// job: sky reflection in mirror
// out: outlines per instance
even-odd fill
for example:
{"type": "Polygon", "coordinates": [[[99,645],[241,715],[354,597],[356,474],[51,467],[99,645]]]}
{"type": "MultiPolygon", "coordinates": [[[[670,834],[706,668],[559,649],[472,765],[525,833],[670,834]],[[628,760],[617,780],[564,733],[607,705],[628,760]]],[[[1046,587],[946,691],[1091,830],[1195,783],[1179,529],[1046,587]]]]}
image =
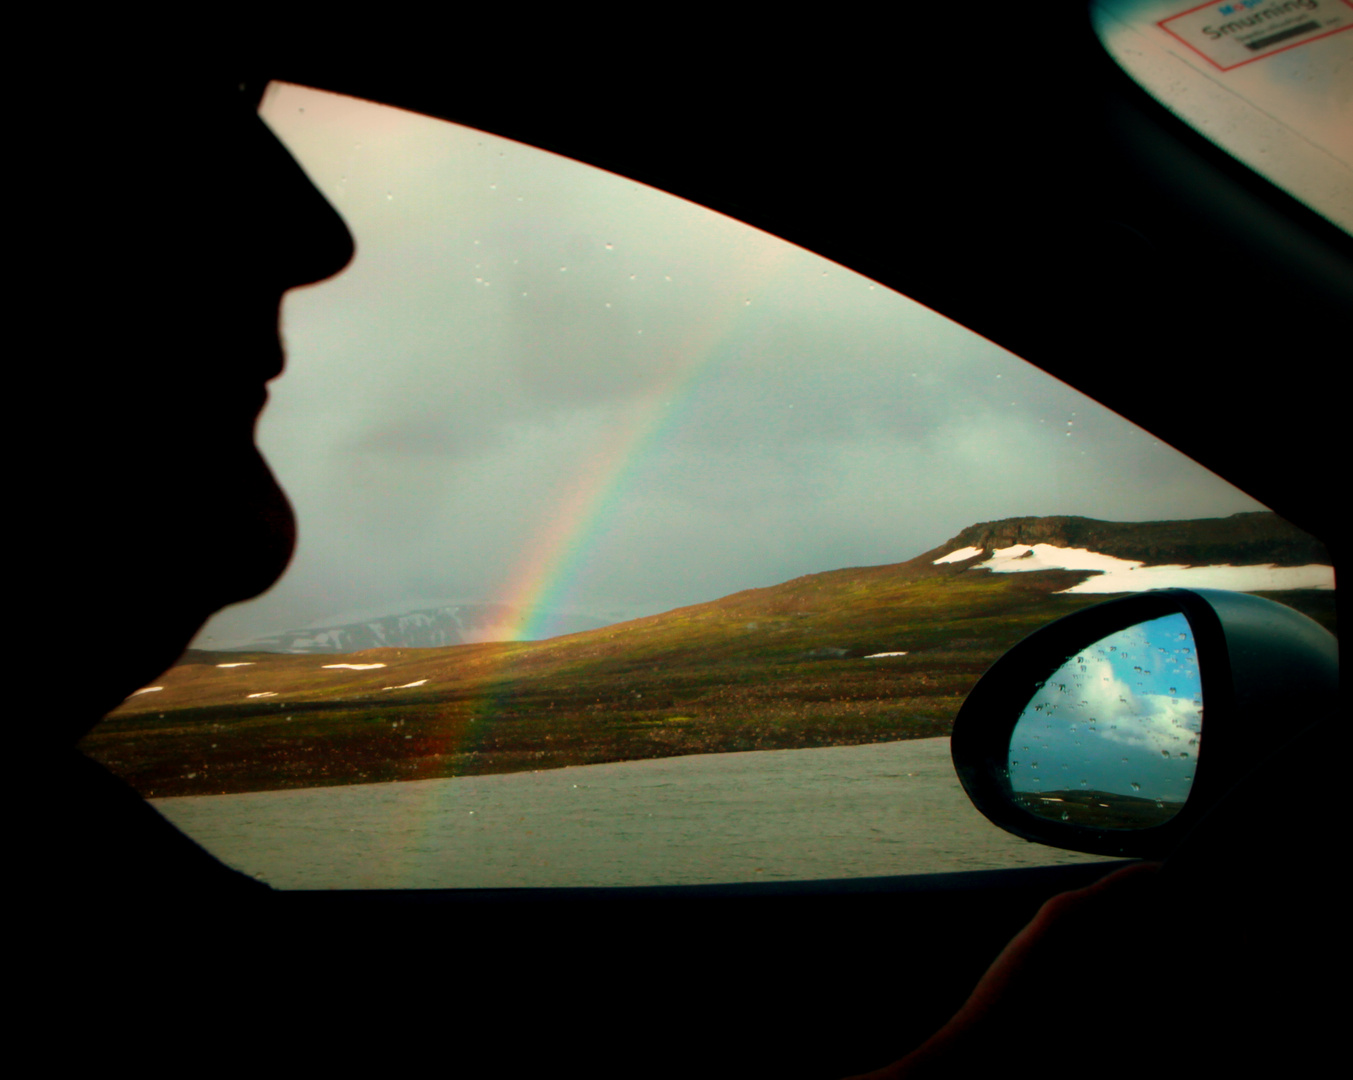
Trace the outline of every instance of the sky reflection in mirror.
{"type": "Polygon", "coordinates": [[[1138,624],[1104,638],[1069,659],[1046,680],[1027,705],[1013,731],[1008,763],[1011,786],[1026,808],[1039,815],[1106,828],[1137,828],[1163,824],[1181,808],[1191,787],[1201,739],[1202,701],[1197,654],[1191,629],[1181,613],[1138,624]]]}

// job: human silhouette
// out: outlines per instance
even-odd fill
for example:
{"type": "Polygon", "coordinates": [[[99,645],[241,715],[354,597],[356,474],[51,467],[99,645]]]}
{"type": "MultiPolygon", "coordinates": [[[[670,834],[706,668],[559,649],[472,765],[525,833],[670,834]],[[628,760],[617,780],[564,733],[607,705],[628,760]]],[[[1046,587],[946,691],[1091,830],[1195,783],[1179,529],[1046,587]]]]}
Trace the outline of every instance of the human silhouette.
{"type": "Polygon", "coordinates": [[[266,590],[287,566],[296,537],[291,508],[253,442],[268,383],[284,369],[278,314],[284,292],[337,274],[353,256],[353,241],[344,224],[256,113],[259,87],[199,50],[177,63],[91,47],[74,67],[82,77],[45,87],[44,174],[40,197],[49,211],[28,255],[33,299],[24,312],[42,328],[32,369],[49,418],[34,443],[60,464],[37,499],[26,567],[34,597],[19,610],[59,613],[66,627],[79,627],[68,643],[53,634],[26,686],[43,722],[25,727],[34,766],[25,774],[46,811],[31,822],[29,868],[57,905],[97,897],[133,898],[184,892],[255,894],[263,887],[226,867],[166,823],[129,787],[75,750],[75,744],[107,711],[173,664],[211,613],[266,590]]]}

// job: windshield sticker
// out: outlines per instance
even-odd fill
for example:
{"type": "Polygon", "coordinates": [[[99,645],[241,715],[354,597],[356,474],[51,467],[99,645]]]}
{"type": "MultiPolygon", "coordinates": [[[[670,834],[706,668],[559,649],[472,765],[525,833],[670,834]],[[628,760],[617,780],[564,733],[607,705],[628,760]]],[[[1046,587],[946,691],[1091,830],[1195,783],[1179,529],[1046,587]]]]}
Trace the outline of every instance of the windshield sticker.
{"type": "Polygon", "coordinates": [[[1221,70],[1228,70],[1311,41],[1353,28],[1353,4],[1348,0],[1215,0],[1160,21],[1157,25],[1221,70]]]}

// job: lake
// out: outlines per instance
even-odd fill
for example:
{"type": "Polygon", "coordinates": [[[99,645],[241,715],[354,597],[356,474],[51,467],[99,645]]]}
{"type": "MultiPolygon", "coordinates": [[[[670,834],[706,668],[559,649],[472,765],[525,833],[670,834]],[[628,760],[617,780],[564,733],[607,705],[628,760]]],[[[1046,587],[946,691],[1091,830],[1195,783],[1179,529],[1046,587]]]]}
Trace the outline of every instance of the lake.
{"type": "Polygon", "coordinates": [[[952,767],[947,737],[857,746],[701,755],[486,776],[151,800],[166,817],[225,862],[283,889],[553,887],[697,884],[934,873],[1104,861],[1102,857],[1031,844],[992,825],[970,804],[952,767]]]}

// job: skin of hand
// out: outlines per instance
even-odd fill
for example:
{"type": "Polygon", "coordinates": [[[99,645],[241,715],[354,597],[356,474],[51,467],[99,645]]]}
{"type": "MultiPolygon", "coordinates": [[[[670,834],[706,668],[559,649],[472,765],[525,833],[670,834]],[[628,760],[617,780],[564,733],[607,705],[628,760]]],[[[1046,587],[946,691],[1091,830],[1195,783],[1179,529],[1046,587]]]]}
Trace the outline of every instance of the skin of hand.
{"type": "Polygon", "coordinates": [[[1086,965],[1112,973],[1120,953],[1128,963],[1140,937],[1154,921],[1147,902],[1160,864],[1144,862],[1118,869],[1088,887],[1059,894],[1046,901],[1032,920],[1009,943],[985,973],[966,1002],[948,1023],[918,1048],[887,1067],[846,1080],[896,1080],[900,1078],[978,1075],[974,1070],[997,1068],[1008,1072],[1012,1041],[1033,1030],[1086,965]]]}

